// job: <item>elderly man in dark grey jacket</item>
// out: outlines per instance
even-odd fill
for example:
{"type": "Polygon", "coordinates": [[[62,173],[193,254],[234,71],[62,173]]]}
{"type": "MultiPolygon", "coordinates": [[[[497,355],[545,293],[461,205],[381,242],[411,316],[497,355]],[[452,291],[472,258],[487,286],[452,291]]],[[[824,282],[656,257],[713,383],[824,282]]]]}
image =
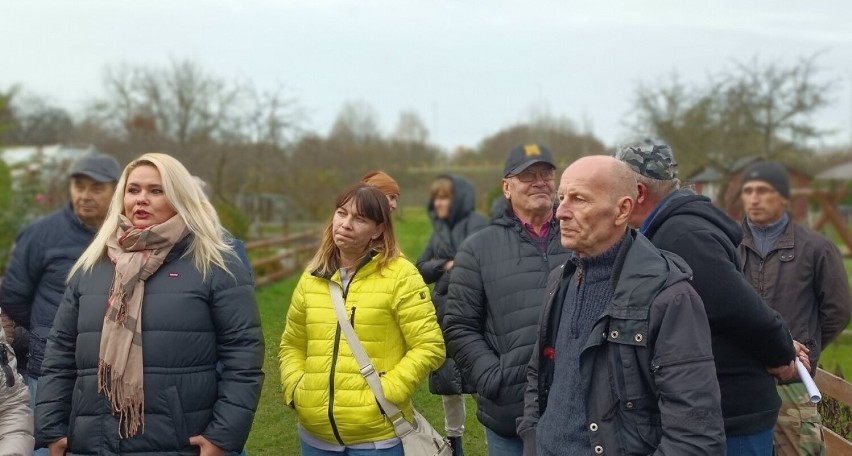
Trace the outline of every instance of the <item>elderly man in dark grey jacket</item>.
{"type": "Polygon", "coordinates": [[[550,274],[537,345],[529,366],[524,416],[518,420],[518,432],[524,440],[524,454],[548,456],[583,454],[632,455],[636,454],[697,455],[725,455],[725,442],[719,391],[710,343],[710,329],[701,300],[688,281],[692,272],[679,256],[659,251],[643,235],[627,227],[636,196],[636,182],[626,165],[611,157],[596,156],[579,159],[564,172],[559,188],[557,209],[562,245],[574,251],[567,263],[550,274]]]}
{"type": "Polygon", "coordinates": [[[475,387],[478,419],[485,426],[489,456],[521,455],[522,443],[515,430],[514,421],[523,414],[523,395],[526,382],[526,369],[535,341],[538,317],[549,271],[566,260],[568,253],[559,243],[558,224],[553,213],[555,186],[555,165],[549,151],[539,144],[516,147],[511,151],[504,167],[503,191],[508,203],[506,209],[492,220],[492,224],[467,238],[460,247],[455,257],[449,288],[443,327],[449,355],[455,360],[467,383],[475,387]]]}

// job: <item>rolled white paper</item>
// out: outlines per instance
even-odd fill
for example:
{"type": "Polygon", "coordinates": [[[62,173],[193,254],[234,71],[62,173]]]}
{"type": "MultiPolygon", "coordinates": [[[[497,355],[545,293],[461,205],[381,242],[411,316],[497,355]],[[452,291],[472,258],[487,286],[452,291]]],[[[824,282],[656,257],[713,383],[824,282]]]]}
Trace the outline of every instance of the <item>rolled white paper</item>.
{"type": "Polygon", "coordinates": [[[796,367],[800,378],[805,386],[811,402],[815,405],[821,401],[821,393],[807,370],[798,358],[795,361],[796,367]]]}

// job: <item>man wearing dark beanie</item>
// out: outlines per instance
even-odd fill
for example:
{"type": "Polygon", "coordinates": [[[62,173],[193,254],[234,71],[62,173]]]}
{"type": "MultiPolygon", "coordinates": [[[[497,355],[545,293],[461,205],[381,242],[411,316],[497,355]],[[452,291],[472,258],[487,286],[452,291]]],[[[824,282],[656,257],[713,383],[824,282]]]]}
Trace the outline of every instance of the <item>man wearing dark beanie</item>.
{"type": "MultiPolygon", "coordinates": [[[[833,243],[821,235],[792,221],[787,211],[790,194],[790,185],[786,169],[778,163],[762,161],[751,165],[742,172],[740,191],[745,217],[743,224],[744,239],[739,248],[745,275],[768,305],[780,313],[796,341],[806,346],[813,376],[818,364],[820,353],[848,324],[852,311],[848,279],[839,251],[833,243]]],[[[810,403],[808,395],[800,379],[776,387],[782,402],[774,433],[775,455],[819,455],[825,452],[822,433],[819,425],[821,421],[816,405],[810,403]]]]}

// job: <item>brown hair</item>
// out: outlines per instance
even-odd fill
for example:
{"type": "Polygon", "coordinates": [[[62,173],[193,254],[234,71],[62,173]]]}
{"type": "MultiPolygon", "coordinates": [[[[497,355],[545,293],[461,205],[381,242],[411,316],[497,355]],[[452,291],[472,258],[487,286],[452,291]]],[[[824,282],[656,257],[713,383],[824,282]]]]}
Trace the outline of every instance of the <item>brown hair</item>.
{"type": "MultiPolygon", "coordinates": [[[[400,249],[395,238],[389,204],[385,194],[375,187],[362,182],[359,182],[339,194],[336,200],[334,208],[336,210],[350,201],[354,201],[356,209],[360,215],[374,222],[378,225],[383,225],[382,233],[375,241],[371,243],[369,248],[381,255],[378,265],[379,270],[401,255],[400,249]]],[[[333,214],[323,232],[320,246],[308,265],[306,269],[322,276],[331,276],[340,268],[340,252],[333,239],[333,214]]]]}
{"type": "Polygon", "coordinates": [[[432,184],[430,190],[431,198],[434,199],[440,196],[445,196],[452,199],[453,193],[453,183],[452,179],[446,176],[442,176],[435,179],[432,184]]]}

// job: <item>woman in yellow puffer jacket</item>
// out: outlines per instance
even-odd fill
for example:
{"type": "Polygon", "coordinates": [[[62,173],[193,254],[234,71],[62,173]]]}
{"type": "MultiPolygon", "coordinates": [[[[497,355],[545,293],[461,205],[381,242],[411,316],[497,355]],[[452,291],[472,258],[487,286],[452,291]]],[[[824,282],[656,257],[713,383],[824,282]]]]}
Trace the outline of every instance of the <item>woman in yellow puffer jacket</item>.
{"type": "Polygon", "coordinates": [[[281,379],[285,402],[297,412],[299,433],[303,456],[325,455],[372,454],[387,456],[403,455],[402,446],[389,419],[379,407],[372,391],[360,373],[359,366],[339,328],[329,290],[329,280],[340,284],[344,292],[346,314],[379,374],[386,398],[399,407],[407,418],[412,419],[411,397],[428,373],[441,365],[445,357],[443,336],[437,322],[429,291],[415,266],[401,255],[394,235],[388,202],[383,192],[360,182],[342,193],[337,199],[334,215],[324,231],[320,247],[301,278],[293,294],[279,351],[281,379]]]}

